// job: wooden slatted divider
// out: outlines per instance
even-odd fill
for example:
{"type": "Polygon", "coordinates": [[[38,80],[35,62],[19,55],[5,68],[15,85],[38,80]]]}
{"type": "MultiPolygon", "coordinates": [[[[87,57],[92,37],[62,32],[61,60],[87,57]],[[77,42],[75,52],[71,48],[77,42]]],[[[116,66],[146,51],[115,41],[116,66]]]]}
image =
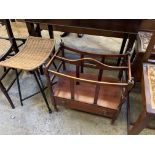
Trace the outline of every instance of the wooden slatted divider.
{"type": "Polygon", "coordinates": [[[63,45],[63,48],[73,52],[81,54],[82,52],[83,55],[87,55],[92,56],[95,58],[102,58],[104,56],[105,57],[109,57],[113,58],[114,57],[118,57],[119,58],[120,57],[122,58],[126,57],[126,54],[120,54],[122,55],[118,54],[100,54],[94,53],[87,51],[81,51],[77,49],[74,49],[65,45],[63,45]]]}
{"type": "MultiPolygon", "coordinates": [[[[83,62],[81,62],[81,72],[82,74],[84,72],[83,68],[84,70],[83,66],[83,62]]],[[[81,59],[85,58],[84,57],[83,53],[82,55],[81,53],[81,59]]]]}
{"type": "MultiPolygon", "coordinates": [[[[64,47],[63,46],[63,42],[61,45],[62,57],[65,58],[64,47]]],[[[63,71],[67,70],[66,69],[65,61],[63,60],[62,59],[63,63],[63,71]]]]}
{"type": "MultiPolygon", "coordinates": [[[[80,77],[79,66],[80,65],[76,65],[76,77],[79,78],[80,77]]],[[[77,80],[76,85],[79,85],[79,81],[78,82],[77,80]]]]}
{"type": "MultiPolygon", "coordinates": [[[[97,104],[97,102],[99,94],[100,86],[98,85],[96,85],[95,91],[94,104],[97,104]]],[[[103,70],[104,69],[100,69],[99,72],[98,77],[98,81],[101,81],[102,80],[103,70]]],[[[105,59],[106,58],[102,58],[101,62],[104,63],[105,59]]]]}
{"type": "Polygon", "coordinates": [[[78,65],[76,64],[81,65],[81,61],[93,62],[93,64],[87,63],[85,64],[84,62],[83,65],[85,67],[87,67],[99,69],[103,69],[103,68],[107,70],[121,70],[128,69],[128,67],[126,66],[110,66],[100,62],[101,61],[96,60],[92,58],[85,58],[81,60],[81,59],[72,60],[67,58],[64,58],[59,56],[55,56],[55,59],[62,60],[60,61],[65,61],[67,63],[76,65],[78,65]]]}
{"type": "Polygon", "coordinates": [[[70,87],[71,95],[71,99],[74,100],[74,80],[72,79],[70,79],[70,87]]]}

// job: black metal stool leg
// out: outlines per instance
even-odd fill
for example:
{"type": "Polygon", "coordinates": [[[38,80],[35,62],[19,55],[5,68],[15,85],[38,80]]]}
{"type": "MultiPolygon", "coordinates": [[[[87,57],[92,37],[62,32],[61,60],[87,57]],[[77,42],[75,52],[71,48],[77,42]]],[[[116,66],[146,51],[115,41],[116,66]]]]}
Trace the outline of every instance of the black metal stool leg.
{"type": "Polygon", "coordinates": [[[40,69],[40,74],[43,75],[44,75],[43,67],[42,66],[38,69],[40,69]]]}
{"type": "Polygon", "coordinates": [[[53,64],[55,68],[56,70],[57,68],[57,67],[54,61],[53,64]]]}
{"type": "Polygon", "coordinates": [[[15,107],[11,99],[6,90],[4,86],[1,82],[0,80],[0,88],[8,100],[13,110],[15,107]]]}
{"type": "Polygon", "coordinates": [[[4,67],[4,71],[5,73],[7,69],[5,68],[7,67],[4,67]]]}
{"type": "Polygon", "coordinates": [[[37,83],[39,87],[41,93],[43,97],[47,107],[49,111],[49,113],[53,113],[52,112],[51,108],[50,108],[45,94],[43,89],[41,85],[43,84],[40,85],[38,78],[35,72],[35,70],[33,73],[37,83]]]}
{"type": "Polygon", "coordinates": [[[38,70],[36,70],[37,75],[41,85],[41,86],[43,90],[44,86],[40,75],[38,70]]]}
{"type": "Polygon", "coordinates": [[[20,85],[19,79],[19,75],[17,70],[15,70],[16,74],[17,82],[18,89],[20,100],[21,106],[23,106],[22,97],[20,85]]]}

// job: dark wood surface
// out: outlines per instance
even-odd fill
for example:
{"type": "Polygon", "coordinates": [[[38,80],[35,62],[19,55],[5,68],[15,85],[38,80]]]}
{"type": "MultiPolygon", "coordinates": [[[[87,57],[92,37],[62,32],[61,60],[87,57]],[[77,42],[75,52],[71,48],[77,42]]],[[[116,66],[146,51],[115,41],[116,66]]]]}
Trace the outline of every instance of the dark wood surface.
{"type": "MultiPolygon", "coordinates": [[[[150,20],[144,19],[26,19],[24,20],[27,24],[27,27],[30,34],[31,35],[36,36],[40,36],[40,31],[36,31],[38,30],[34,28],[34,23],[40,26],[40,29],[48,29],[49,31],[50,37],[54,38],[53,37],[53,31],[59,31],[77,33],[87,34],[103,36],[112,37],[123,38],[123,40],[120,52],[121,55],[124,49],[124,46],[128,37],[129,41],[126,49],[126,51],[130,51],[133,47],[138,31],[154,31],[155,29],[155,20],[153,19],[148,19],[150,20]]],[[[119,59],[118,62],[118,66],[120,62],[120,60],[119,59]]]]}
{"type": "Polygon", "coordinates": [[[136,33],[141,30],[148,31],[154,31],[155,29],[155,20],[139,19],[27,19],[24,21],[32,23],[42,23],[51,25],[55,26],[59,26],[66,27],[64,26],[71,27],[87,28],[90,29],[105,30],[114,31],[132,33],[136,33]]]}

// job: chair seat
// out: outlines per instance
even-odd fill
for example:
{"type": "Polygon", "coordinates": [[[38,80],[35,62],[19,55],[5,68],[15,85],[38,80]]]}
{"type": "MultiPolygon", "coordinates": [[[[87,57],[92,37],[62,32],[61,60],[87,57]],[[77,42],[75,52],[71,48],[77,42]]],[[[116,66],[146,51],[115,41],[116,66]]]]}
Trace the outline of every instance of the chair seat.
{"type": "MultiPolygon", "coordinates": [[[[99,96],[97,103],[98,106],[104,107],[112,109],[117,110],[119,105],[120,105],[121,99],[121,95],[122,91],[121,87],[115,86],[106,85],[100,87],[99,96]]],[[[95,90],[96,86],[95,85],[82,82],[80,82],[80,84],[74,86],[74,91],[75,95],[74,96],[76,101],[82,102],[88,104],[93,104],[94,102],[95,90]]],[[[61,78],[59,78],[58,82],[54,87],[54,96],[61,98],[68,99],[70,100],[71,98],[70,82],[69,79],[61,78]]],[[[88,74],[80,74],[80,78],[82,78],[92,80],[97,80],[97,76],[88,74]]],[[[110,82],[119,82],[118,80],[110,77],[105,77],[101,80],[103,81],[110,82]]],[[[75,73],[76,72],[65,72],[65,75],[76,76],[75,73]]]]}
{"type": "Polygon", "coordinates": [[[150,105],[151,109],[150,107],[151,111],[153,109],[155,113],[155,65],[151,64],[150,64],[148,65],[147,66],[147,71],[148,69],[147,76],[148,79],[145,79],[146,81],[145,82],[148,80],[149,88],[148,86],[149,90],[146,91],[150,91],[146,93],[150,93],[151,101],[150,105]]]}
{"type": "Polygon", "coordinates": [[[51,39],[36,37],[28,37],[28,38],[23,48],[14,56],[6,60],[0,62],[0,66],[8,67],[11,68],[20,69],[24,70],[29,71],[33,70],[41,66],[49,57],[54,48],[54,41],[55,40],[51,39]]]}
{"type": "Polygon", "coordinates": [[[7,53],[11,46],[11,44],[9,40],[1,39],[0,40],[0,59],[7,53]]]}

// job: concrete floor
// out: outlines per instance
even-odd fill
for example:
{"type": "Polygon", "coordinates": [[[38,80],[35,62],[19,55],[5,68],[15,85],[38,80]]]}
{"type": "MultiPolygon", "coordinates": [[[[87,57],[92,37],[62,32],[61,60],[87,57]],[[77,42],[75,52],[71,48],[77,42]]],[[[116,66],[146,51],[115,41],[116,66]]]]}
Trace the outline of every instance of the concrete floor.
{"type": "MultiPolygon", "coordinates": [[[[87,135],[91,134],[100,135],[111,135],[119,134],[123,135],[127,134],[126,129],[126,104],[123,105],[121,112],[117,120],[114,125],[111,125],[110,120],[106,118],[81,112],[68,109],[60,106],[58,112],[53,111],[53,113],[49,114],[46,107],[44,102],[42,96],[39,94],[25,101],[24,102],[24,107],[20,106],[19,99],[16,82],[11,89],[9,93],[16,107],[15,109],[11,109],[10,105],[2,93],[0,93],[0,134],[18,134],[22,135],[37,134],[63,134],[70,135],[68,134],[83,135],[87,135]]],[[[121,39],[101,37],[102,36],[94,36],[86,35],[82,38],[77,38],[77,34],[71,34],[62,40],[68,45],[76,47],[80,49],[102,53],[115,53],[120,50],[121,39]]],[[[26,96],[31,93],[38,90],[38,88],[34,79],[31,74],[27,74],[24,72],[21,76],[21,83],[23,96],[26,96]]],[[[131,99],[132,105],[131,109],[132,113],[132,117],[135,121],[139,113],[141,100],[140,90],[140,86],[136,85],[134,89],[131,94],[131,99]]],[[[16,25],[13,25],[13,29],[16,36],[21,36],[23,31],[24,31],[23,35],[26,36],[25,30],[23,26],[16,27],[16,25]],[[21,28],[21,32],[19,32],[19,28],[21,28]]],[[[8,82],[14,77],[14,73],[10,72],[4,81],[3,81],[6,87],[8,82]]],[[[60,41],[60,32],[55,32],[55,36],[57,48],[60,41]]],[[[155,134],[154,130],[146,129],[141,132],[141,134],[155,134]]],[[[48,37],[47,31],[43,31],[43,36],[48,37]]],[[[1,27],[1,31],[5,37],[5,29],[1,27]]],[[[49,93],[47,89],[46,92],[49,102],[49,93]]],[[[42,76],[45,83],[46,81],[45,76],[42,76]]],[[[0,76],[2,73],[2,68],[0,71],[0,76]]],[[[53,108],[50,102],[51,107],[53,108]]]]}

